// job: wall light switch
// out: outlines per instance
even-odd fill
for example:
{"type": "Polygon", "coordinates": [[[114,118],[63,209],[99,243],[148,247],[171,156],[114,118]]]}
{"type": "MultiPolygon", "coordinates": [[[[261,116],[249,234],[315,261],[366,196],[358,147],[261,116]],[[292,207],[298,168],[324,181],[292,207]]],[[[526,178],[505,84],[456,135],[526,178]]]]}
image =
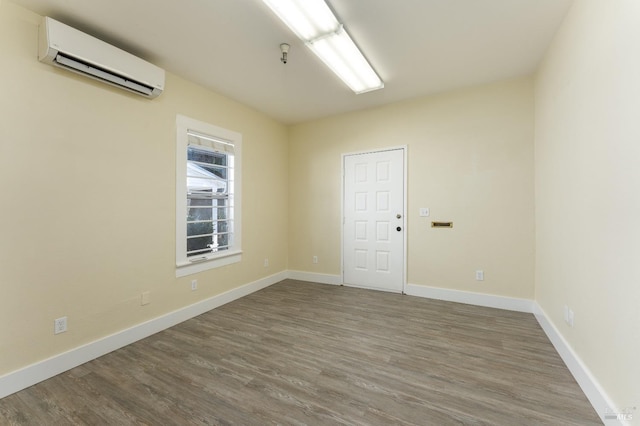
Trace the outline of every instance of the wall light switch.
{"type": "Polygon", "coordinates": [[[422,217],[429,217],[430,215],[430,209],[428,208],[420,208],[419,211],[419,216],[422,217]]]}

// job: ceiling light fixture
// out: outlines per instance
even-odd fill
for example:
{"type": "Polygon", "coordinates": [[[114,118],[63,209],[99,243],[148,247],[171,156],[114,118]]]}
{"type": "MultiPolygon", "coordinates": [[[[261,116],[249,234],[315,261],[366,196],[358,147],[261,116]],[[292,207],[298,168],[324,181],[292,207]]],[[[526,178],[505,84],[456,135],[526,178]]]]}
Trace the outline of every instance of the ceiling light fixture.
{"type": "Polygon", "coordinates": [[[383,88],[384,84],[362,53],[337,19],[324,0],[263,0],[282,21],[337,75],[357,94],[383,88]]]}

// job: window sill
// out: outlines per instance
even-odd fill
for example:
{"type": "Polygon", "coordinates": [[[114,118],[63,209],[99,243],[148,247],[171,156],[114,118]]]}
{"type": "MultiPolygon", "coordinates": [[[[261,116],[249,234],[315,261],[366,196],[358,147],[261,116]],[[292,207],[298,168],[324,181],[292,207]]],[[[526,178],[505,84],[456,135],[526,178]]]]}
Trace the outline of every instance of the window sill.
{"type": "Polygon", "coordinates": [[[176,265],[176,277],[181,277],[197,273],[231,264],[236,263],[241,261],[242,254],[242,250],[237,250],[219,254],[213,255],[203,260],[178,262],[176,265]]]}

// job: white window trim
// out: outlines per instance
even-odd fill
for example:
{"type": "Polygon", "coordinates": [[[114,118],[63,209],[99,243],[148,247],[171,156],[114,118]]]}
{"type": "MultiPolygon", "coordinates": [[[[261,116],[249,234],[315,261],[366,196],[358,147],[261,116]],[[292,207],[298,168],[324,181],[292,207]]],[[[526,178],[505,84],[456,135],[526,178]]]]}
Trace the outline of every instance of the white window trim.
{"type": "Polygon", "coordinates": [[[242,199],[241,195],[242,163],[242,135],[238,133],[181,115],[177,115],[176,120],[176,278],[235,263],[240,262],[242,253],[241,244],[241,205],[242,199]],[[234,147],[234,225],[233,246],[224,252],[210,253],[188,260],[186,253],[186,227],[187,189],[186,173],[187,163],[188,130],[209,135],[232,142],[234,147]]]}

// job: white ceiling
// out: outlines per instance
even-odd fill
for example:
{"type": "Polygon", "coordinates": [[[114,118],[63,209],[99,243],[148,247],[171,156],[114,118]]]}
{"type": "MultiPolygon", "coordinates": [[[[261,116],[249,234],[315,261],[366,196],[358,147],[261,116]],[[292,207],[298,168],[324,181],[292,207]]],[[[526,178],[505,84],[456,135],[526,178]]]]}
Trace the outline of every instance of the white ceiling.
{"type": "Polygon", "coordinates": [[[384,89],[356,96],[316,58],[260,0],[120,0],[98,1],[76,0],[12,0],[17,3],[42,15],[50,16],[140,56],[168,70],[263,112],[284,123],[291,124],[350,111],[372,107],[438,92],[530,74],[534,71],[573,0],[326,0],[385,82],[384,89]],[[281,64],[279,46],[283,41],[290,44],[289,63],[281,64]]]}

